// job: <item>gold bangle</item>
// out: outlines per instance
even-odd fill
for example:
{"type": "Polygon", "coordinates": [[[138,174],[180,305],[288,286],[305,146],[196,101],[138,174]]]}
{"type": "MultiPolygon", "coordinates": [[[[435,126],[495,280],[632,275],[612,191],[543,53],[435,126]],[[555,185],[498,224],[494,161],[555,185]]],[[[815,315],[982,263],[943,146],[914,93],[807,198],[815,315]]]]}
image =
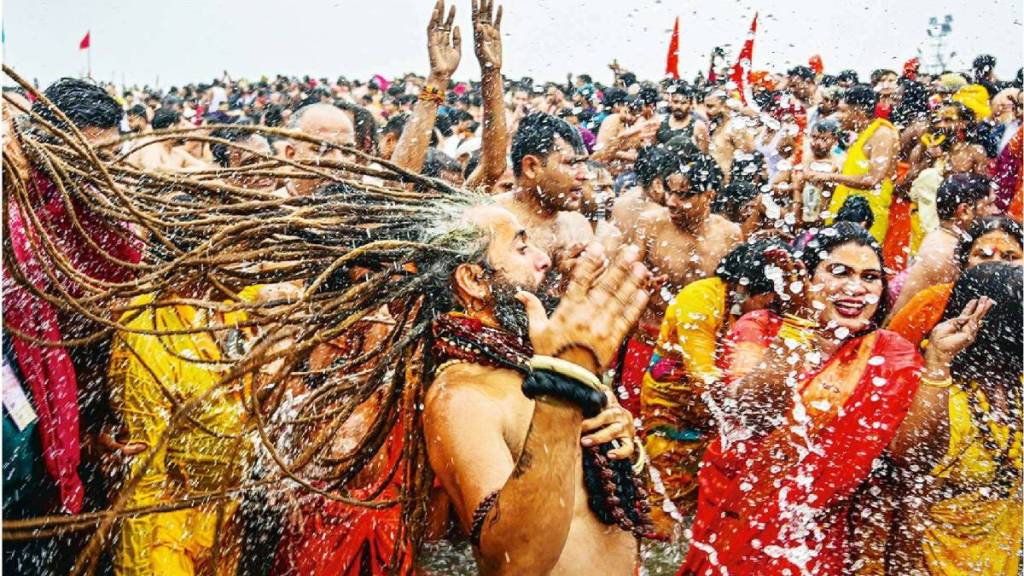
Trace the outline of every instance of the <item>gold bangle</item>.
{"type": "Polygon", "coordinates": [[[921,384],[932,387],[937,388],[943,389],[948,388],[952,386],[953,382],[952,378],[948,376],[942,380],[938,380],[932,379],[922,376],[921,379],[921,384]]]}
{"type": "Polygon", "coordinates": [[[632,464],[632,468],[635,474],[639,475],[645,468],[648,462],[648,457],[642,442],[634,437],[633,441],[637,455],[636,461],[632,464]]]}
{"type": "Polygon", "coordinates": [[[577,381],[599,392],[604,392],[605,388],[597,376],[588,370],[574,363],[555,357],[539,355],[535,355],[528,362],[529,367],[534,370],[545,370],[554,372],[577,381]]]}
{"type": "Polygon", "coordinates": [[[817,327],[817,323],[791,314],[786,314],[777,333],[777,337],[782,339],[790,349],[798,346],[803,347],[807,346],[811,342],[813,335],[813,331],[817,327]]]}

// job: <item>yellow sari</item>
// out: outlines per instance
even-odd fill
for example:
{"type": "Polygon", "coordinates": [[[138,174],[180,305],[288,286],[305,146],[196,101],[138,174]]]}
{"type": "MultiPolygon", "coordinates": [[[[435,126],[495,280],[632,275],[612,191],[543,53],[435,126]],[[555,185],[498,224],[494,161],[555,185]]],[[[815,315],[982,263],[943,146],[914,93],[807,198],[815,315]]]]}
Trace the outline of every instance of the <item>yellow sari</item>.
{"type": "Polygon", "coordinates": [[[1014,433],[1006,426],[993,423],[980,426],[971,418],[970,394],[975,394],[980,413],[989,413],[989,406],[981,390],[969,391],[960,386],[953,386],[949,395],[950,445],[946,457],[932,470],[932,476],[944,480],[943,487],[952,489],[957,495],[933,504],[929,510],[930,524],[925,533],[922,546],[925,562],[931,574],[949,576],[1016,576],[1020,570],[1022,531],[1021,475],[1021,432],[1014,433]],[[1001,467],[1012,466],[1016,477],[1007,494],[994,494],[993,485],[1001,467]],[[992,451],[982,440],[983,435],[990,435],[999,451],[1008,451],[1008,457],[1001,463],[1000,452],[992,451]]]}
{"type": "MultiPolygon", "coordinates": [[[[227,313],[219,324],[203,319],[199,310],[191,306],[155,304],[152,295],[143,295],[133,300],[133,306],[153,305],[125,313],[121,320],[131,330],[180,331],[218,325],[217,341],[208,333],[153,335],[127,331],[118,332],[113,339],[108,377],[114,405],[125,423],[129,443],[144,443],[148,449],[131,460],[129,477],[139,479],[128,505],[129,509],[150,506],[238,485],[244,472],[246,445],[243,433],[245,412],[241,402],[241,391],[223,387],[215,390],[224,373],[223,365],[209,363],[223,359],[222,347],[238,348],[246,337],[231,325],[245,320],[245,313],[227,313]],[[209,392],[200,409],[194,411],[147,467],[143,467],[149,451],[157,448],[178,406],[209,392]]],[[[225,540],[237,502],[228,501],[167,512],[125,518],[115,545],[114,564],[117,575],[146,576],[153,574],[183,576],[204,572],[217,533],[225,540]]],[[[234,567],[228,551],[224,551],[217,574],[232,574],[234,567]]],[[[258,287],[252,287],[239,294],[246,300],[258,287]]]]}
{"type": "MultiPolygon", "coordinates": [[[[868,190],[855,189],[844,185],[837,186],[833,194],[828,209],[830,216],[827,223],[831,224],[836,214],[850,196],[862,196],[867,200],[875,220],[869,231],[880,244],[884,242],[889,224],[889,211],[892,200],[893,184],[891,178],[887,177],[875,188],[868,190]]],[[[855,142],[850,148],[843,166],[842,174],[858,176],[866,174],[870,171],[870,158],[865,154],[864,146],[879,128],[887,127],[895,131],[895,127],[886,120],[880,118],[875,120],[859,134],[855,142]]]]}

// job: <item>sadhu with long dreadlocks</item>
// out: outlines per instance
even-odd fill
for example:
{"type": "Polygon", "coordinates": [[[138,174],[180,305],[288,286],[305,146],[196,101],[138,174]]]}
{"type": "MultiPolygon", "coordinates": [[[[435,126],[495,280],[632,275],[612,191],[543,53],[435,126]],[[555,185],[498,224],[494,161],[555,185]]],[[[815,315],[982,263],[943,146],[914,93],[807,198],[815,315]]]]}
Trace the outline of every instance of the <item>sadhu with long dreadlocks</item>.
{"type": "MultiPolygon", "coordinates": [[[[234,468],[198,490],[151,505],[133,500],[148,472],[187,438],[251,438],[276,471],[261,477],[261,487],[286,479],[329,500],[373,508],[402,507],[392,567],[403,566],[421,541],[435,471],[477,550],[482,572],[507,573],[526,567],[572,573],[590,569],[594,554],[601,553],[608,573],[632,572],[638,564],[637,536],[649,531],[645,494],[636,474],[644,462],[634,443],[631,421],[594,374],[605,371],[648,300],[652,279],[631,248],[608,258],[597,245],[586,250],[551,317],[534,295],[551,264],[531,245],[516,217],[481,197],[411,174],[382,161],[383,169],[361,167],[348,161],[307,163],[273,158],[235,169],[171,177],[141,172],[94,154],[76,129],[50,126],[64,142],[42,147],[25,140],[33,160],[50,166],[61,196],[83,195],[101,208],[94,220],[147,231],[148,247],[134,277],[88,285],[88,297],[76,297],[55,286],[35,287],[37,296],[59,308],[90,315],[103,327],[94,338],[115,330],[122,341],[140,335],[167,340],[184,334],[210,340],[209,358],[164,349],[177,362],[216,368],[221,377],[197,390],[153,390],[176,393],[162,431],[133,462],[133,473],[106,511],[93,515],[5,521],[5,538],[98,527],[76,563],[74,574],[89,573],[122,520],[229,500],[256,487],[234,468]],[[281,177],[303,172],[338,183],[308,197],[283,198],[226,184],[229,173],[274,171],[281,177]],[[204,417],[215,396],[233,393],[246,415],[230,422],[235,434],[204,417]],[[302,285],[296,294],[268,302],[245,302],[243,288],[272,283],[302,285]],[[175,326],[141,325],[134,320],[179,311],[184,305],[211,321],[175,326]],[[363,490],[359,475],[383,460],[384,476],[401,478],[397,490],[363,490]],[[123,316],[117,322],[89,312],[82,304],[103,304],[123,316]],[[313,354],[330,342],[347,349],[325,364],[313,354]],[[369,186],[351,175],[373,174],[390,182],[369,186]],[[338,451],[336,440],[352,429],[353,417],[362,423],[338,451]],[[398,458],[390,454],[394,433],[402,436],[398,458]],[[366,346],[369,326],[387,325],[366,346]],[[189,195],[168,193],[186,187],[189,195]]],[[[215,565],[231,552],[222,546],[227,511],[196,518],[213,526],[207,558],[215,565]]],[[[19,180],[5,188],[5,200],[25,211],[35,232],[43,233],[19,180]]],[[[193,459],[164,459],[180,472],[196,472],[193,459]]],[[[35,338],[42,347],[66,345],[59,336],[35,338]]],[[[65,273],[80,284],[89,284],[71,263],[65,273]]],[[[204,135],[188,136],[209,143],[238,144],[204,135]]],[[[25,281],[7,261],[14,283],[25,281]]]]}

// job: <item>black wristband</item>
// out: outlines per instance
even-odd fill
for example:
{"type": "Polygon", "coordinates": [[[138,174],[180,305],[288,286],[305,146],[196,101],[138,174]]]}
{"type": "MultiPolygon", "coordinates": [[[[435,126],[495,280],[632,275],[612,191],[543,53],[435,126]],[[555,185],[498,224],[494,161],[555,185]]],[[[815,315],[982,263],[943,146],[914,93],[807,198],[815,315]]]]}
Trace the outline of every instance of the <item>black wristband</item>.
{"type": "Polygon", "coordinates": [[[595,416],[603,410],[607,404],[608,400],[604,394],[577,380],[553,371],[535,369],[526,376],[522,385],[523,394],[530,398],[545,395],[551,396],[568,402],[580,407],[585,417],[589,418],[595,416]]]}

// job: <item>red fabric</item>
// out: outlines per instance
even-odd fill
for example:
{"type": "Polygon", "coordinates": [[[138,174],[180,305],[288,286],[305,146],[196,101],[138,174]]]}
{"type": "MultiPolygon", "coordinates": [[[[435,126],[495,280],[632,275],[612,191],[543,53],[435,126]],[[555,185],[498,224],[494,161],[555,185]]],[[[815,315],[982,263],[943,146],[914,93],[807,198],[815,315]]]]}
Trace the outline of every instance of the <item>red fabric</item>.
{"type": "MultiPolygon", "coordinates": [[[[79,424],[76,375],[69,354],[62,348],[41,346],[13,336],[13,344],[18,363],[32,392],[35,408],[39,417],[39,427],[45,467],[57,485],[61,504],[66,511],[76,513],[81,510],[83,489],[77,470],[80,459],[79,424]]],[[[88,244],[85,238],[74,226],[56,186],[41,173],[33,170],[29,186],[35,213],[47,231],[47,235],[77,270],[97,279],[116,282],[131,279],[132,269],[111,262],[88,244]]],[[[4,270],[4,322],[11,327],[43,341],[62,340],[56,308],[17,283],[6,264],[4,270]]],[[[8,222],[14,258],[21,274],[38,289],[53,292],[50,281],[43,271],[41,260],[50,261],[46,254],[36,254],[30,242],[30,236],[42,250],[42,240],[15,203],[10,203],[8,222]]],[[[72,197],[71,203],[85,233],[112,257],[137,264],[141,257],[138,241],[124,229],[116,231],[91,210],[72,197]]],[[[61,277],[63,288],[75,295],[79,294],[78,287],[61,277]]]]}
{"type": "Polygon", "coordinates": [[[907,199],[900,195],[893,195],[889,215],[889,227],[883,243],[883,258],[886,266],[892,270],[894,275],[907,268],[911,233],[911,202],[907,199]]]}
{"type": "Polygon", "coordinates": [[[673,31],[668,50],[666,68],[666,74],[675,79],[679,78],[678,64],[679,54],[679,18],[676,17],[673,31]]]}
{"type": "Polygon", "coordinates": [[[912,81],[916,80],[919,69],[919,60],[916,56],[906,61],[903,66],[903,76],[912,81]]]}
{"type": "Polygon", "coordinates": [[[90,43],[91,37],[90,39],[91,32],[87,32],[80,42],[79,49],[86,49],[90,48],[90,43]]]}
{"type": "Polygon", "coordinates": [[[619,385],[615,391],[622,407],[626,408],[634,417],[638,417],[640,413],[640,394],[644,377],[654,352],[654,346],[645,343],[635,337],[630,339],[622,359],[622,364],[619,371],[619,385]]]}
{"type": "Polygon", "coordinates": [[[810,68],[818,75],[823,74],[824,68],[823,62],[821,56],[816,54],[811,57],[810,58],[808,63],[810,68]]]}
{"type": "MultiPolygon", "coordinates": [[[[699,476],[698,507],[692,528],[693,539],[679,575],[730,574],[755,574],[767,576],[808,573],[818,575],[843,575],[850,497],[870,474],[873,461],[884,451],[906,413],[918,386],[922,362],[912,344],[894,333],[882,330],[876,331],[871,353],[885,361],[866,364],[856,387],[843,406],[843,412],[813,432],[813,445],[819,448],[801,457],[777,457],[777,451],[793,451],[792,444],[800,441],[786,427],[724,449],[718,438],[708,447],[699,476]],[[802,569],[783,552],[804,550],[806,562],[802,569]],[[803,509],[812,517],[803,521],[796,514],[803,509]],[[817,529],[809,532],[801,530],[809,526],[817,529]]],[[[772,313],[759,310],[740,319],[733,331],[736,342],[764,343],[773,339],[780,323],[767,317],[772,313]]],[[[858,357],[863,339],[873,337],[869,335],[846,342],[826,366],[836,362],[851,362],[858,357]]],[[[813,373],[802,380],[805,386],[813,380],[813,373]]]]}
{"type": "Polygon", "coordinates": [[[752,59],[754,42],[757,26],[757,13],[755,13],[750,29],[742,49],[730,75],[730,79],[735,83],[741,99],[746,104],[745,86],[752,67],[752,59]]]}
{"type": "MultiPolygon", "coordinates": [[[[996,188],[996,204],[999,209],[1006,211],[1012,203],[1015,195],[1019,195],[1024,175],[1022,168],[1024,161],[1024,126],[1020,126],[1006,146],[993,163],[992,173],[996,188]]],[[[1021,219],[1018,214],[1017,219],[1021,219]]]]}
{"type": "MultiPolygon", "coordinates": [[[[310,494],[302,506],[302,523],[297,529],[288,531],[279,543],[271,573],[275,576],[381,576],[389,574],[387,568],[397,546],[401,544],[398,539],[401,522],[401,507],[397,505],[379,509],[349,504],[310,494]]],[[[394,500],[400,497],[401,468],[388,480],[387,475],[400,461],[403,443],[402,426],[396,426],[385,445],[387,460],[381,471],[383,477],[351,492],[352,497],[361,499],[370,498],[377,492],[381,482],[388,482],[376,500],[394,500]]],[[[412,554],[402,554],[403,561],[397,574],[412,574],[412,554]]]]}

